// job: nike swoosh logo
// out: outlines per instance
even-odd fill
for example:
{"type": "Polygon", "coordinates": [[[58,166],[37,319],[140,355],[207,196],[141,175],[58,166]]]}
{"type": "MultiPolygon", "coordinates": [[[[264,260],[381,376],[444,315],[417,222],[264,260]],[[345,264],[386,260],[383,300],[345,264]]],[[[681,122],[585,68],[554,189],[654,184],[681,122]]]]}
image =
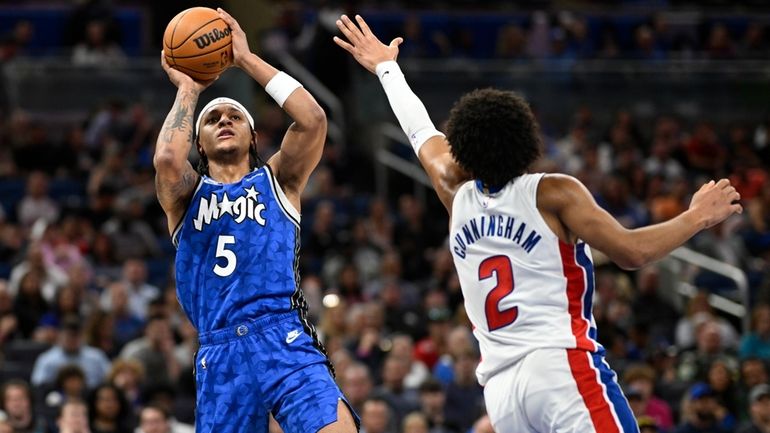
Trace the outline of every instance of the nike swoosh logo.
{"type": "Polygon", "coordinates": [[[300,335],[299,331],[294,330],[294,331],[289,332],[287,336],[285,341],[289,344],[296,340],[299,336],[300,335]]]}

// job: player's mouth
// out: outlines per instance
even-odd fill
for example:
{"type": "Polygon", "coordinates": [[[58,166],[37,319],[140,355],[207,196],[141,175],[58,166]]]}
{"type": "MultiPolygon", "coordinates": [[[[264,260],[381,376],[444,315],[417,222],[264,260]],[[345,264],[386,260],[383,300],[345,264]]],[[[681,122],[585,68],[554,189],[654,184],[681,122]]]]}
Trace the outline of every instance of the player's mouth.
{"type": "Polygon", "coordinates": [[[224,139],[234,137],[235,134],[233,130],[227,128],[223,128],[217,135],[217,139],[224,139]]]}

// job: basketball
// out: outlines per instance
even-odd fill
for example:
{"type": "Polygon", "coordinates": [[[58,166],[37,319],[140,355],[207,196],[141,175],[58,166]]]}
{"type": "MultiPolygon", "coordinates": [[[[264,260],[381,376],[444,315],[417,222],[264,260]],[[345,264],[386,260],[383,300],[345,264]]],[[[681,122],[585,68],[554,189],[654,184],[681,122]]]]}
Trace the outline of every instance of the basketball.
{"type": "Polygon", "coordinates": [[[163,43],[166,60],[170,66],[196,79],[202,81],[214,79],[230,66],[232,58],[232,45],[231,30],[214,9],[203,7],[193,7],[185,10],[176,15],[168,24],[164,33],[163,43]]]}

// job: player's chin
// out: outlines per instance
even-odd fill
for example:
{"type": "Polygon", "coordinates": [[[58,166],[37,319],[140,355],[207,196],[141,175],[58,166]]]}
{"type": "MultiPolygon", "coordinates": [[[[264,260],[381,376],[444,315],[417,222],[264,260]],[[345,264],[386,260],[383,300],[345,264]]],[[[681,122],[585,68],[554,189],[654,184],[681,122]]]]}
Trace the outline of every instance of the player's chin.
{"type": "Polygon", "coordinates": [[[248,148],[248,142],[233,135],[234,136],[226,136],[216,137],[214,145],[217,150],[226,151],[235,151],[242,148],[248,148]]]}
{"type": "Polygon", "coordinates": [[[219,137],[215,140],[212,152],[223,157],[230,157],[241,154],[246,150],[247,152],[249,145],[249,143],[243,141],[231,136],[232,137],[219,137]]]}

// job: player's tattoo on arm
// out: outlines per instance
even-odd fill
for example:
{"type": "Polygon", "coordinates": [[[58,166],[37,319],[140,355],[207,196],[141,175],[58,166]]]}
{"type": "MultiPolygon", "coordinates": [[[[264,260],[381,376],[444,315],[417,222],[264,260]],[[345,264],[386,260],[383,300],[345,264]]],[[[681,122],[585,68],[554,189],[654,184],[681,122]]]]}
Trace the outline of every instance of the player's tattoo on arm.
{"type": "Polygon", "coordinates": [[[195,100],[194,95],[190,92],[184,92],[181,97],[176,99],[172,108],[164,123],[160,133],[161,139],[166,143],[172,143],[175,133],[187,131],[187,142],[191,144],[193,135],[192,124],[191,120],[194,109],[195,100]]]}
{"type": "Polygon", "coordinates": [[[170,182],[164,181],[160,178],[156,176],[156,190],[161,201],[165,203],[186,204],[198,180],[198,174],[192,170],[186,170],[178,182],[170,182]]]}

